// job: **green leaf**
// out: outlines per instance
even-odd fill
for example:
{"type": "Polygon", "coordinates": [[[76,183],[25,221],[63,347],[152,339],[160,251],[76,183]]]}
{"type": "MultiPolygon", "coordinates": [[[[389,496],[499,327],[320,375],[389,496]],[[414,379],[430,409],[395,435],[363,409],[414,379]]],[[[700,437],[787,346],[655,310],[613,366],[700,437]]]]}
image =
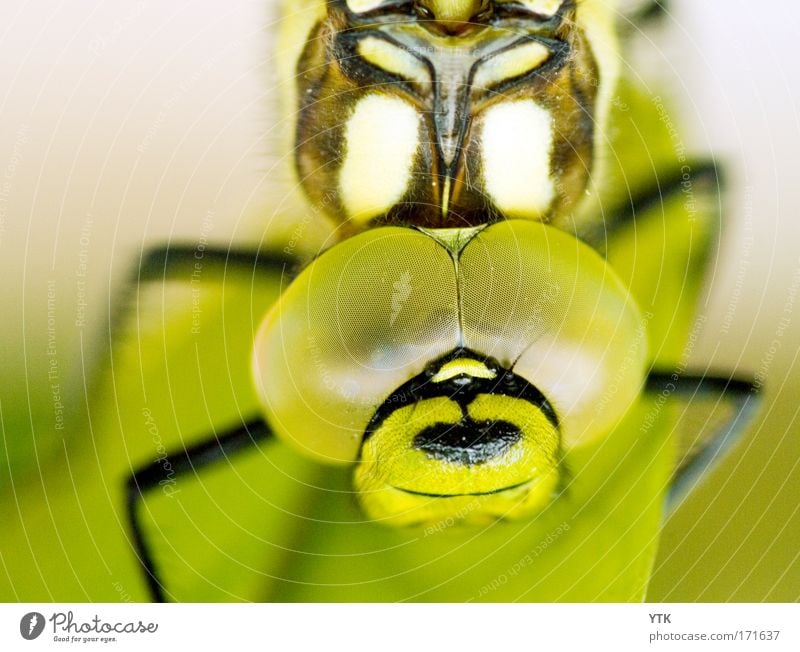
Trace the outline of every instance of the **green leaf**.
{"type": "MultiPolygon", "coordinates": [[[[645,395],[610,437],[575,454],[566,472],[561,494],[544,512],[523,523],[498,522],[470,529],[448,521],[422,530],[398,530],[365,520],[352,493],[350,469],[328,469],[302,459],[275,441],[241,452],[146,494],[142,510],[144,531],[171,598],[179,600],[247,600],[638,601],[644,598],[658,542],[663,506],[675,461],[681,410],[661,403],[656,396],[645,395]]],[[[14,482],[12,496],[0,503],[6,524],[1,558],[8,572],[0,581],[0,598],[21,600],[146,599],[145,583],[133,552],[124,506],[126,479],[133,470],[252,418],[258,412],[250,375],[250,346],[260,318],[282,290],[281,275],[238,271],[141,286],[132,316],[115,326],[111,356],[99,364],[107,371],[89,395],[90,427],[84,440],[70,443],[43,474],[14,482]]],[[[648,312],[654,362],[673,365],[684,359],[714,220],[700,220],[679,197],[669,197],[603,235],[598,243],[648,312]]],[[[647,188],[659,170],[671,169],[669,135],[656,109],[643,103],[638,129],[647,134],[654,167],[635,165],[643,153],[620,135],[619,162],[632,188],[647,188]]],[[[625,213],[619,185],[603,201],[625,213]]]]}

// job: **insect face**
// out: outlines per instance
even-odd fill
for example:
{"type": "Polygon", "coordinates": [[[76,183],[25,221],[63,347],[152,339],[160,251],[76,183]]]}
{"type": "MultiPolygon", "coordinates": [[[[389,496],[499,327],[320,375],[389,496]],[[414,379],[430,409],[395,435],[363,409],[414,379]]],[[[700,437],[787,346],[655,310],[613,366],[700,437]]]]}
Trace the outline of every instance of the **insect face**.
{"type": "Polygon", "coordinates": [[[374,518],[400,524],[439,521],[461,512],[477,521],[529,513],[547,502],[556,487],[559,477],[560,436],[558,418],[545,397],[528,382],[489,359],[484,359],[470,352],[457,350],[399,389],[379,409],[367,430],[355,481],[367,513],[374,518]]]}
{"type": "Polygon", "coordinates": [[[593,2],[538,0],[495,2],[487,0],[334,0],[312,31],[297,67],[300,104],[296,140],[296,164],[307,193],[353,231],[378,223],[408,223],[429,227],[459,227],[489,223],[501,216],[547,220],[568,214],[582,195],[591,171],[599,110],[600,71],[592,34],[603,21],[594,21],[593,2]]]}
{"type": "Polygon", "coordinates": [[[263,321],[256,340],[254,363],[256,383],[268,422],[275,433],[306,454],[329,463],[358,463],[355,480],[363,506],[373,518],[399,524],[426,522],[457,513],[466,501],[479,501],[469,514],[472,520],[526,515],[546,504],[556,486],[566,458],[577,447],[607,435],[641,391],[645,364],[644,328],[634,301],[606,263],[592,249],[553,227],[510,219],[484,228],[427,230],[393,227],[373,228],[330,249],[302,272],[263,321]],[[606,395],[609,386],[618,388],[612,399],[606,395]]]}

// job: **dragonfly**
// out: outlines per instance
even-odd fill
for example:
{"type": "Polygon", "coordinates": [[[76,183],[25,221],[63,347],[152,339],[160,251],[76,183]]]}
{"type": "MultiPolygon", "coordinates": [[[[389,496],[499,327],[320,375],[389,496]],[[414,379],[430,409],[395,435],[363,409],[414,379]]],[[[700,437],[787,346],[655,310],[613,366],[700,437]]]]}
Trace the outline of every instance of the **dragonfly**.
{"type": "Polygon", "coordinates": [[[597,0],[305,0],[282,3],[278,39],[290,162],[307,207],[297,215],[301,231],[310,219],[324,224],[329,235],[312,257],[266,239],[258,248],[171,243],[142,252],[115,335],[131,352],[114,363],[132,433],[149,441],[151,449],[124,481],[131,542],[153,600],[642,600],[663,521],[715,467],[744,431],[759,401],[753,381],[690,368],[699,333],[695,312],[719,230],[721,179],[716,161],[688,158],[662,100],[627,78],[622,68],[625,37],[663,15],[662,3],[626,3],[625,10],[597,0]]]}

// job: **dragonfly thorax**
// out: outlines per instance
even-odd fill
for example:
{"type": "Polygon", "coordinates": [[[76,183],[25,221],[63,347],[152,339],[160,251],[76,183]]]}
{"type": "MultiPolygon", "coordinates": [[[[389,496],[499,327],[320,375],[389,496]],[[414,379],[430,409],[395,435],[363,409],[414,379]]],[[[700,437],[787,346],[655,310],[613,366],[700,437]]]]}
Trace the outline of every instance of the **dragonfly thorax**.
{"type": "Polygon", "coordinates": [[[460,227],[494,222],[500,216],[547,220],[572,210],[586,187],[594,155],[595,111],[599,85],[597,64],[583,31],[575,27],[573,4],[565,2],[554,13],[537,13],[514,2],[514,10],[500,10],[504,3],[460,2],[432,2],[417,4],[432,15],[427,20],[401,3],[333,2],[307,44],[298,68],[300,112],[296,142],[296,165],[309,195],[336,219],[357,230],[376,223],[408,223],[430,227],[460,227]],[[440,29],[439,15],[449,25],[470,14],[465,29],[440,29]]]}

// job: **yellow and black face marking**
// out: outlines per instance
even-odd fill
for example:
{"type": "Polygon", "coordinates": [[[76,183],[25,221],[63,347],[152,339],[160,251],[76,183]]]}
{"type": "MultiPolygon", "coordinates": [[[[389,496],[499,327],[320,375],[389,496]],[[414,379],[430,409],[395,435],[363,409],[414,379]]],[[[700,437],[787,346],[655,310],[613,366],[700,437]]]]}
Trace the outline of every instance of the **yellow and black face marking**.
{"type": "Polygon", "coordinates": [[[466,522],[526,516],[549,502],[558,482],[559,424],[554,409],[538,389],[490,359],[483,360],[473,352],[456,350],[396,391],[375,414],[366,432],[355,482],[365,509],[371,517],[402,525],[441,520],[462,512],[462,520],[466,522]]]}
{"type": "MultiPolygon", "coordinates": [[[[310,197],[353,231],[378,223],[400,223],[435,228],[486,224],[503,217],[549,220],[568,214],[582,196],[592,169],[598,124],[602,121],[600,61],[607,61],[595,32],[603,28],[595,0],[528,0],[508,2],[485,0],[332,0],[308,39],[297,68],[299,111],[295,148],[298,173],[310,197]]],[[[613,76],[607,67],[602,76],[613,76]]]]}

